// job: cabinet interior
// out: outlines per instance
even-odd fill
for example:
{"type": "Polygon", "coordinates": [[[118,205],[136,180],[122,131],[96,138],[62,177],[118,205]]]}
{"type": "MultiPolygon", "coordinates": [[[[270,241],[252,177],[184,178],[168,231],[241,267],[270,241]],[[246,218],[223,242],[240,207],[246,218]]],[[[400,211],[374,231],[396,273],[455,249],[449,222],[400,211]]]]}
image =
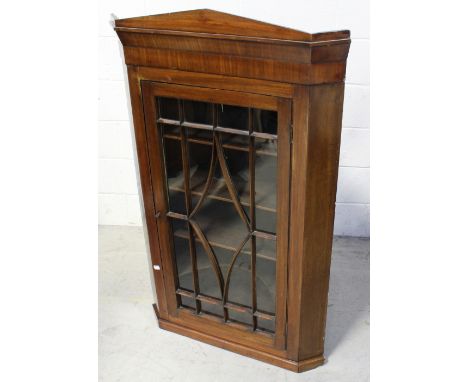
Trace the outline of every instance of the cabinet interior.
{"type": "Polygon", "coordinates": [[[254,330],[274,333],[275,328],[276,242],[276,214],[277,196],[276,189],[277,167],[277,111],[156,96],[157,128],[162,142],[169,210],[168,215],[171,221],[172,239],[178,285],[177,294],[179,307],[194,310],[198,313],[219,316],[228,321],[250,326],[254,330]]]}

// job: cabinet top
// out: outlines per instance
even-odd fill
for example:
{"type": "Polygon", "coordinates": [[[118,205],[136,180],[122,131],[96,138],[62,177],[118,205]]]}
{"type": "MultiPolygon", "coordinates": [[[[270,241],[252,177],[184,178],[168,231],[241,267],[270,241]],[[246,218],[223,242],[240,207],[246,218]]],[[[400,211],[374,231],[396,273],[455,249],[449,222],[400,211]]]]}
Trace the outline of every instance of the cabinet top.
{"type": "Polygon", "coordinates": [[[318,84],[340,82],[344,79],[347,59],[350,43],[350,32],[346,30],[313,34],[220,12],[204,9],[115,20],[115,30],[124,48],[125,61],[127,65],[173,69],[194,72],[199,72],[238,77],[262,79],[301,84],[318,84]]]}
{"type": "Polygon", "coordinates": [[[312,34],[297,30],[251,19],[207,9],[185,11],[115,20],[115,31],[157,33],[165,32],[169,34],[194,35],[205,35],[210,38],[217,37],[241,40],[267,40],[271,43],[274,39],[283,44],[298,42],[308,45],[340,40],[349,40],[350,32],[346,30],[312,34]]]}

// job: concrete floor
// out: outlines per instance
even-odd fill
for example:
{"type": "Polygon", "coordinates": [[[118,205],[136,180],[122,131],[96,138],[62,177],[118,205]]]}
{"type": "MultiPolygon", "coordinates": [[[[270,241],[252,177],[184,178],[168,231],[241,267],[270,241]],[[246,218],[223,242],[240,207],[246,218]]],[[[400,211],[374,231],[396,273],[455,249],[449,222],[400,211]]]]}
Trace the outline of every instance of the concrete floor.
{"type": "Polygon", "coordinates": [[[338,237],[334,240],[325,348],[326,364],[308,372],[297,374],[178,335],[159,329],[157,324],[152,306],[153,301],[143,231],[138,227],[100,226],[99,231],[99,381],[137,381],[191,381],[269,381],[303,381],[364,382],[369,380],[369,239],[338,237]]]}

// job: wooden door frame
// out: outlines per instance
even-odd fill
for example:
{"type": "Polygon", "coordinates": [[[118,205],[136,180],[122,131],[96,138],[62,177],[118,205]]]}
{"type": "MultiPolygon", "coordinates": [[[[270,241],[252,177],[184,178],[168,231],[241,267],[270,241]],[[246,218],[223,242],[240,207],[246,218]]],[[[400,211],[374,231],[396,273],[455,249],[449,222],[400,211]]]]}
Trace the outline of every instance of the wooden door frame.
{"type": "Polygon", "coordinates": [[[277,237],[276,286],[276,328],[273,340],[256,331],[254,335],[241,325],[221,323],[220,329],[224,329],[227,335],[236,335],[242,342],[249,337],[255,337],[255,343],[283,351],[286,345],[287,266],[289,235],[290,141],[291,131],[291,100],[283,97],[262,95],[253,93],[201,87],[172,84],[152,81],[141,81],[140,85],[146,126],[145,131],[148,144],[147,148],[149,161],[153,200],[158,229],[162,274],[165,287],[163,292],[167,308],[167,319],[189,327],[195,323],[193,317],[198,321],[206,321],[205,332],[212,332],[212,326],[216,324],[217,320],[207,316],[194,316],[183,309],[178,309],[175,291],[177,286],[174,270],[174,253],[167,257],[161,254],[171,251],[172,246],[170,242],[171,238],[169,224],[166,214],[168,210],[163,166],[161,141],[156,128],[157,113],[154,100],[155,96],[164,96],[218,103],[223,103],[278,111],[278,149],[277,164],[278,168],[277,201],[277,237]]]}

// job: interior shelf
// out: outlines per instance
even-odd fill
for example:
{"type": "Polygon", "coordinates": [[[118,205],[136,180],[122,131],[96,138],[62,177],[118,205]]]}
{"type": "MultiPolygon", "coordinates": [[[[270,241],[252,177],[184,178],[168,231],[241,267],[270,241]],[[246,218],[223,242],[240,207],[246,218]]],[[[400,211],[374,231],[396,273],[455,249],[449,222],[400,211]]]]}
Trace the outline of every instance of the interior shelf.
{"type": "MultiPolygon", "coordinates": [[[[247,235],[248,231],[246,226],[231,203],[227,204],[218,200],[213,199],[206,200],[193,219],[200,227],[210,244],[214,248],[219,248],[234,252],[247,235]]],[[[276,260],[276,240],[257,237],[257,256],[271,260],[276,260]]],[[[268,213],[257,214],[257,226],[262,228],[265,232],[275,232],[276,224],[276,214],[268,213]]],[[[188,239],[188,232],[184,221],[177,219],[171,219],[173,223],[173,235],[181,238],[188,239]]],[[[250,245],[247,243],[241,253],[250,253],[250,245]]],[[[178,203],[183,202],[183,193],[177,193],[181,196],[177,200],[178,203]]]]}
{"type": "MultiPolygon", "coordinates": [[[[257,138],[256,143],[256,154],[277,157],[276,140],[271,139],[257,138]]],[[[223,142],[222,147],[226,149],[230,149],[247,152],[249,151],[247,145],[245,145],[245,141],[234,134],[225,134],[223,142]]],[[[207,130],[204,130],[192,135],[187,139],[189,143],[201,144],[209,146],[212,146],[212,141],[207,139],[203,139],[206,135],[207,130]]],[[[180,140],[181,139],[179,135],[168,133],[164,134],[164,138],[176,140],[180,140]]]]}
{"type": "Polygon", "coordinates": [[[227,105],[215,106],[202,102],[159,98],[158,104],[161,117],[157,121],[163,144],[165,173],[167,181],[169,209],[166,215],[171,223],[178,279],[178,291],[189,291],[180,295],[180,304],[202,312],[206,312],[251,326],[274,333],[275,316],[276,250],[277,156],[278,144],[276,112],[227,105]],[[228,280],[230,288],[227,303],[222,302],[222,283],[228,280]],[[218,299],[214,305],[213,299],[218,299]]]}
{"type": "MultiPolygon", "coordinates": [[[[256,209],[272,213],[276,213],[276,194],[275,190],[276,184],[274,184],[275,174],[274,175],[275,168],[267,161],[256,161],[256,172],[264,176],[256,176],[255,184],[256,196],[256,209]],[[266,175],[271,174],[269,179],[266,175]]],[[[190,167],[190,182],[192,195],[199,197],[201,196],[207,179],[208,169],[197,166],[190,167]]],[[[223,177],[214,177],[206,199],[213,199],[229,203],[233,203],[224,179],[223,177]]],[[[242,205],[248,208],[250,207],[248,187],[248,168],[232,176],[233,181],[239,194],[240,201],[242,205]]],[[[182,172],[176,176],[168,179],[169,190],[184,193],[184,181],[182,172]]]]}
{"type": "MultiPolygon", "coordinates": [[[[275,241],[265,241],[264,247],[259,247],[257,239],[257,246],[256,257],[271,261],[276,261],[275,245],[275,241]]],[[[219,248],[233,252],[237,251],[235,247],[225,244],[220,241],[209,241],[210,245],[214,248],[219,248]]],[[[174,232],[174,236],[183,239],[188,240],[189,236],[185,230],[178,230],[174,232]]],[[[244,248],[248,248],[241,251],[242,254],[251,255],[250,246],[248,242],[244,248]]],[[[198,238],[194,238],[196,242],[201,244],[201,242],[198,238]]]]}
{"type": "MultiPolygon", "coordinates": [[[[272,315],[275,311],[276,262],[272,262],[269,258],[258,257],[256,263],[257,270],[256,274],[258,309],[272,315]]],[[[237,259],[232,270],[228,304],[231,302],[239,306],[239,304],[248,308],[251,304],[251,280],[250,253],[246,253],[242,252],[237,259]]],[[[197,269],[200,286],[200,293],[206,296],[217,299],[222,298],[217,281],[214,275],[211,263],[201,244],[197,241],[196,245],[197,259],[197,269]]],[[[174,240],[179,281],[179,287],[193,292],[193,284],[192,267],[188,243],[177,235],[174,240]]],[[[219,264],[224,279],[226,279],[229,266],[232,260],[233,253],[228,251],[215,251],[215,255],[219,264]]],[[[211,304],[204,304],[204,309],[210,308],[211,304]]]]}

